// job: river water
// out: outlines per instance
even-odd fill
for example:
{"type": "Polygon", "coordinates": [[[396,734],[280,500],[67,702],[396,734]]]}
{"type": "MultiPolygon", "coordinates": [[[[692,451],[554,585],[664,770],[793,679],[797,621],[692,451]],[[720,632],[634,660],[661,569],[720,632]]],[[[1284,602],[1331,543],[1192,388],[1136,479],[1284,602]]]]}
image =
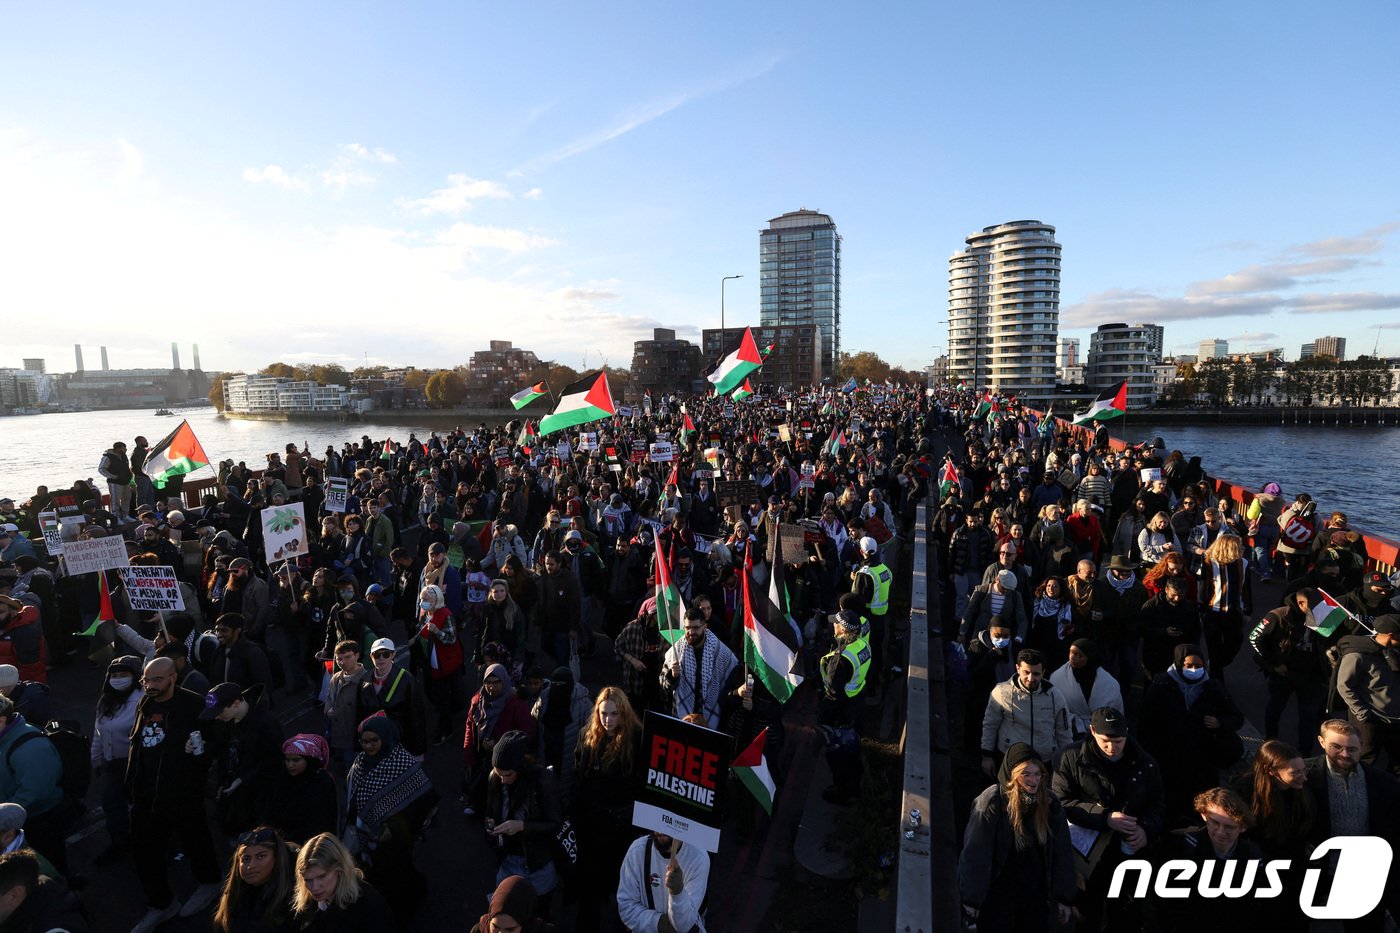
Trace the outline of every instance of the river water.
{"type": "MultiPolygon", "coordinates": [[[[384,413],[374,422],[267,422],[224,419],[211,407],[177,410],[175,417],[158,417],[148,410],[104,411],[0,418],[0,493],[23,501],[40,483],[57,488],[80,478],[96,477],[101,454],[114,440],[124,439],[130,447],[136,435],[142,434],[153,444],[187,418],[213,463],[230,457],[260,468],[268,451],[283,450],[287,442],[307,443],[314,455],[367,433],[374,439],[406,440],[409,434],[452,429],[460,419],[432,417],[429,413],[384,413]]],[[[1268,426],[1173,426],[1140,427],[1123,432],[1134,442],[1161,435],[1168,448],[1202,456],[1207,473],[1256,489],[1271,480],[1279,483],[1288,497],[1306,490],[1318,500],[1321,511],[1346,510],[1353,524],[1389,537],[1400,537],[1400,427],[1268,426]]],[[[192,479],[213,475],[211,471],[200,471],[192,479]]]]}

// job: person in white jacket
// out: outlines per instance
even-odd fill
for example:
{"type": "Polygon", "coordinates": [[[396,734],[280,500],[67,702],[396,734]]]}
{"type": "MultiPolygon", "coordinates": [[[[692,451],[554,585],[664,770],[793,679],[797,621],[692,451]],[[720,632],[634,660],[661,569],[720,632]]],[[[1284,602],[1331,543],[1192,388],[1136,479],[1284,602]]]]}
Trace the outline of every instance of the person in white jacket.
{"type": "Polygon", "coordinates": [[[1064,697],[1074,740],[1079,742],[1088,735],[1093,710],[1104,707],[1122,708],[1123,702],[1120,684],[1111,674],[1101,668],[1093,641],[1087,638],[1080,638],[1071,643],[1068,661],[1050,675],[1049,681],[1064,697]]]}
{"type": "Polygon", "coordinates": [[[1065,699],[1062,693],[1045,680],[1045,663],[1043,653],[1034,649],[1024,649],[1017,656],[1015,675],[993,688],[984,716],[981,745],[983,771],[990,778],[996,774],[1002,756],[1011,745],[1020,742],[1027,744],[1045,761],[1054,761],[1061,750],[1072,744],[1065,699]]]}
{"type": "Polygon", "coordinates": [[[113,659],[109,665],[98,702],[90,749],[90,762],[100,782],[101,804],[109,835],[109,846],[95,858],[98,865],[110,864],[125,856],[130,844],[130,820],[124,785],[129,749],[129,738],[135,723],[137,707],[144,694],[139,685],[143,664],[140,658],[129,655],[113,659]]]}
{"type": "Polygon", "coordinates": [[[620,870],[617,898],[620,920],[631,933],[706,933],[701,911],[706,894],[710,864],[708,853],[693,844],[686,844],[660,833],[652,833],[632,841],[620,870]]]}

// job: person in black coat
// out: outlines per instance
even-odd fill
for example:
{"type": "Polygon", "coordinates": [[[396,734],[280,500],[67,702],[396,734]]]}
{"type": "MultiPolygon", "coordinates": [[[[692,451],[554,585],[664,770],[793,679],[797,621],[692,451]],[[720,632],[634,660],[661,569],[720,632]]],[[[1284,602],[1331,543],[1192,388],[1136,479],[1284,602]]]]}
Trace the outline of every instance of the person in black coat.
{"type": "MultiPolygon", "coordinates": [[[[1236,792],[1224,787],[1214,787],[1197,795],[1193,802],[1195,823],[1190,827],[1167,834],[1155,854],[1154,863],[1159,865],[1168,860],[1182,860],[1198,863],[1196,878],[1211,869],[1216,880],[1220,878],[1224,860],[1248,861],[1265,858],[1262,848],[1246,835],[1251,818],[1248,805],[1236,792]]],[[[1167,933],[1235,933],[1258,922],[1258,904],[1251,898],[1201,898],[1193,888],[1187,898],[1150,896],[1147,928],[1167,933]]]]}
{"type": "Polygon", "coordinates": [[[1170,669],[1154,678],[1142,702],[1139,738],[1143,745],[1160,762],[1169,824],[1190,825],[1195,819],[1195,795],[1219,784],[1221,768],[1227,768],[1241,757],[1244,748],[1237,732],[1245,719],[1223,684],[1207,673],[1204,652],[1195,644],[1181,644],[1175,648],[1170,669]]]}
{"type": "Polygon", "coordinates": [[[1188,596],[1186,582],[1178,578],[1168,578],[1161,592],[1147,600],[1142,609],[1139,622],[1142,636],[1142,663],[1150,680],[1168,669],[1174,662],[1174,653],[1177,646],[1184,644],[1201,644],[1202,629],[1200,611],[1188,596]]]}
{"type": "Polygon", "coordinates": [[[214,630],[219,646],[210,665],[210,679],[219,683],[232,682],[245,689],[264,684],[269,691],[272,687],[272,678],[270,666],[265,650],[258,644],[244,636],[245,621],[244,616],[238,613],[224,613],[216,619],[214,630]]]}
{"type": "Polygon", "coordinates": [[[338,795],[334,780],[326,769],[330,753],[329,745],[323,736],[306,733],[300,733],[287,739],[281,746],[284,768],[274,779],[270,789],[265,822],[281,831],[284,838],[298,845],[321,833],[337,831],[339,813],[338,795]]]}
{"type": "Polygon", "coordinates": [[[970,639],[967,646],[968,686],[965,703],[964,728],[964,747],[970,752],[976,752],[980,747],[982,725],[988,701],[995,685],[1010,679],[1015,671],[1016,648],[1013,642],[1013,628],[999,619],[970,639]]]}
{"type": "Polygon", "coordinates": [[[303,931],[323,931],[327,933],[384,933],[398,928],[392,908],[381,893],[365,881],[350,852],[333,834],[325,833],[312,838],[299,852],[296,864],[296,888],[293,897],[293,905],[303,931]]]}
{"type": "Polygon", "coordinates": [[[226,834],[235,835],[253,827],[267,802],[267,796],[278,768],[282,729],[269,710],[264,699],[264,687],[260,683],[242,690],[237,683],[225,682],[216,686],[206,694],[200,720],[211,722],[210,731],[223,727],[220,735],[222,747],[216,771],[218,787],[215,795],[221,826],[226,834]]]}

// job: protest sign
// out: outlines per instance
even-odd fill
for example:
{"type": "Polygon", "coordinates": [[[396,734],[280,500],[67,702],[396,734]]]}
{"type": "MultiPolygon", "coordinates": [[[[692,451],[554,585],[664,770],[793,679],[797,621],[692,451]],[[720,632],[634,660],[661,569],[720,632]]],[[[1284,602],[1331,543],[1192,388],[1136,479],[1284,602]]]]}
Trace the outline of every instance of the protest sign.
{"type": "Polygon", "coordinates": [[[303,503],[295,502],[263,509],[261,515],[265,549],[268,562],[284,560],[309,553],[303,503]]]}
{"type": "Polygon", "coordinates": [[[630,442],[630,458],[633,463],[641,463],[646,462],[648,451],[648,445],[645,437],[633,437],[630,442]]]}
{"type": "Polygon", "coordinates": [[[722,509],[733,504],[745,509],[751,504],[759,501],[759,496],[757,484],[754,480],[722,480],[715,483],[716,498],[722,509]]]}
{"type": "Polygon", "coordinates": [[[183,611],[185,607],[174,569],[167,566],[153,566],[125,567],[120,570],[130,608],[139,611],[183,611]]]}
{"type": "Polygon", "coordinates": [[[782,442],[789,443],[792,441],[791,429],[788,425],[784,424],[777,427],[777,436],[782,442]]]}
{"type": "Polygon", "coordinates": [[[617,416],[621,418],[630,418],[633,414],[633,409],[629,406],[619,406],[617,409],[617,416]]]}
{"type": "Polygon", "coordinates": [[[814,489],[816,468],[814,464],[809,462],[803,464],[801,468],[801,477],[799,483],[799,490],[814,489]]]}
{"type": "Polygon", "coordinates": [[[733,419],[735,416],[735,410],[733,404],[725,404],[723,408],[723,416],[727,419],[733,419]]]}
{"type": "Polygon", "coordinates": [[[673,458],[673,452],[672,445],[668,442],[658,442],[650,445],[650,460],[653,462],[670,462],[673,458]]]}
{"type": "Polygon", "coordinates": [[[1146,484],[1151,483],[1162,478],[1162,472],[1161,468],[1151,467],[1153,468],[1144,468],[1140,470],[1141,481],[1146,484]]]}
{"type": "Polygon", "coordinates": [[[324,507],[327,512],[336,513],[344,513],[347,507],[349,479],[341,477],[329,477],[326,482],[326,489],[324,507]]]}
{"type": "Polygon", "coordinates": [[[56,512],[41,512],[38,517],[47,552],[52,556],[61,556],[63,552],[63,545],[61,529],[56,512]]]}
{"type": "Polygon", "coordinates": [[[597,432],[584,432],[579,434],[577,446],[580,451],[590,451],[598,449],[597,432]]]}
{"type": "Polygon", "coordinates": [[[512,463],[513,459],[510,449],[504,445],[493,449],[493,461],[497,467],[507,467],[512,463]]]}
{"type": "Polygon", "coordinates": [[[643,735],[644,780],[634,804],[633,822],[637,827],[660,832],[713,853],[718,852],[725,794],[727,788],[733,741],[729,735],[648,710],[643,735]]]}
{"type": "Polygon", "coordinates": [[[64,559],[66,568],[69,574],[74,575],[103,570],[122,568],[128,566],[128,557],[124,539],[118,536],[109,536],[95,539],[69,540],[64,541],[64,559]]]}

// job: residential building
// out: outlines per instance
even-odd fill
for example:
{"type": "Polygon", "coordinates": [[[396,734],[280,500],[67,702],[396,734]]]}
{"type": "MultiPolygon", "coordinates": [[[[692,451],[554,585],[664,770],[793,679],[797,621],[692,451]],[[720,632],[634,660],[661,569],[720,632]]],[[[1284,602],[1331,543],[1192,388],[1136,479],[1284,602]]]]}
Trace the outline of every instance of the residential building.
{"type": "Polygon", "coordinates": [[[1061,246],[1054,240],[1055,228],[1032,219],[990,226],[966,238],[966,248],[949,259],[949,379],[964,382],[978,390],[989,388],[1033,402],[1051,399],[1055,394],[1061,255],[1061,246]]]}
{"type": "Polygon", "coordinates": [[[1301,345],[1299,360],[1311,359],[1317,355],[1317,347],[1316,342],[1306,342],[1301,345]]]}
{"type": "Polygon", "coordinates": [[[840,237],[831,216],[803,208],[771,219],[767,228],[760,231],[760,325],[766,327],[794,325],[815,325],[820,333],[821,378],[832,378],[836,373],[840,355],[841,287],[840,237]]]}
{"type": "MultiPolygon", "coordinates": [[[[511,395],[527,385],[532,376],[539,368],[540,362],[535,352],[514,347],[511,341],[491,340],[488,349],[476,351],[471,358],[465,378],[467,397],[473,405],[485,407],[505,407],[511,395]]],[[[551,386],[551,390],[558,390],[563,386],[551,386]]]]}
{"type": "Polygon", "coordinates": [[[629,394],[638,400],[649,389],[655,397],[667,394],[689,394],[702,391],[701,362],[701,348],[685,339],[677,339],[674,329],[654,328],[652,339],[635,341],[632,361],[629,394]]]}
{"type": "Polygon", "coordinates": [[[1066,385],[1083,385],[1085,378],[1085,366],[1082,364],[1074,364],[1076,365],[1065,366],[1058,370],[1059,383],[1066,385]]]}
{"type": "Polygon", "coordinates": [[[41,371],[27,366],[23,369],[0,368],[0,414],[7,414],[16,409],[34,409],[49,402],[52,392],[52,382],[50,377],[41,371]]]}
{"type": "Polygon", "coordinates": [[[1152,364],[1154,398],[1160,398],[1168,394],[1177,381],[1179,365],[1175,359],[1169,358],[1152,364]]]}
{"type": "Polygon", "coordinates": [[[1325,336],[1317,338],[1315,342],[1315,351],[1317,356],[1328,356],[1340,361],[1345,360],[1346,346],[1346,337],[1325,336]]]}
{"type": "Polygon", "coordinates": [[[1125,379],[1128,383],[1128,404],[1131,409],[1150,406],[1156,399],[1154,367],[1160,360],[1160,351],[1153,353],[1152,346],[1161,346],[1161,327],[1145,324],[1110,323],[1102,325],[1091,335],[1086,368],[1086,382],[1092,388],[1102,391],[1116,386],[1125,379]]]}
{"type": "Polygon", "coordinates": [[[40,358],[24,358],[23,363],[22,370],[41,373],[46,373],[46,363],[44,359],[40,358]]]}
{"type": "MultiPolygon", "coordinates": [[[[752,380],[755,386],[784,387],[792,388],[819,384],[824,377],[823,334],[816,324],[789,324],[778,326],[761,326],[753,328],[754,339],[760,351],[771,343],[775,348],[752,380]]],[[[723,329],[704,329],[702,336],[702,361],[699,374],[702,380],[712,371],[725,354],[735,346],[744,332],[743,326],[723,329]]]]}
{"type": "Polygon", "coordinates": [[[354,411],[360,408],[353,402],[350,388],[339,385],[321,385],[311,380],[297,380],[261,374],[238,374],[224,378],[225,412],[236,414],[297,413],[331,414],[354,411]]]}
{"type": "Polygon", "coordinates": [[[1223,358],[1229,356],[1229,345],[1227,340],[1215,338],[1203,340],[1199,342],[1197,358],[1201,361],[1216,358],[1223,358]]]}

